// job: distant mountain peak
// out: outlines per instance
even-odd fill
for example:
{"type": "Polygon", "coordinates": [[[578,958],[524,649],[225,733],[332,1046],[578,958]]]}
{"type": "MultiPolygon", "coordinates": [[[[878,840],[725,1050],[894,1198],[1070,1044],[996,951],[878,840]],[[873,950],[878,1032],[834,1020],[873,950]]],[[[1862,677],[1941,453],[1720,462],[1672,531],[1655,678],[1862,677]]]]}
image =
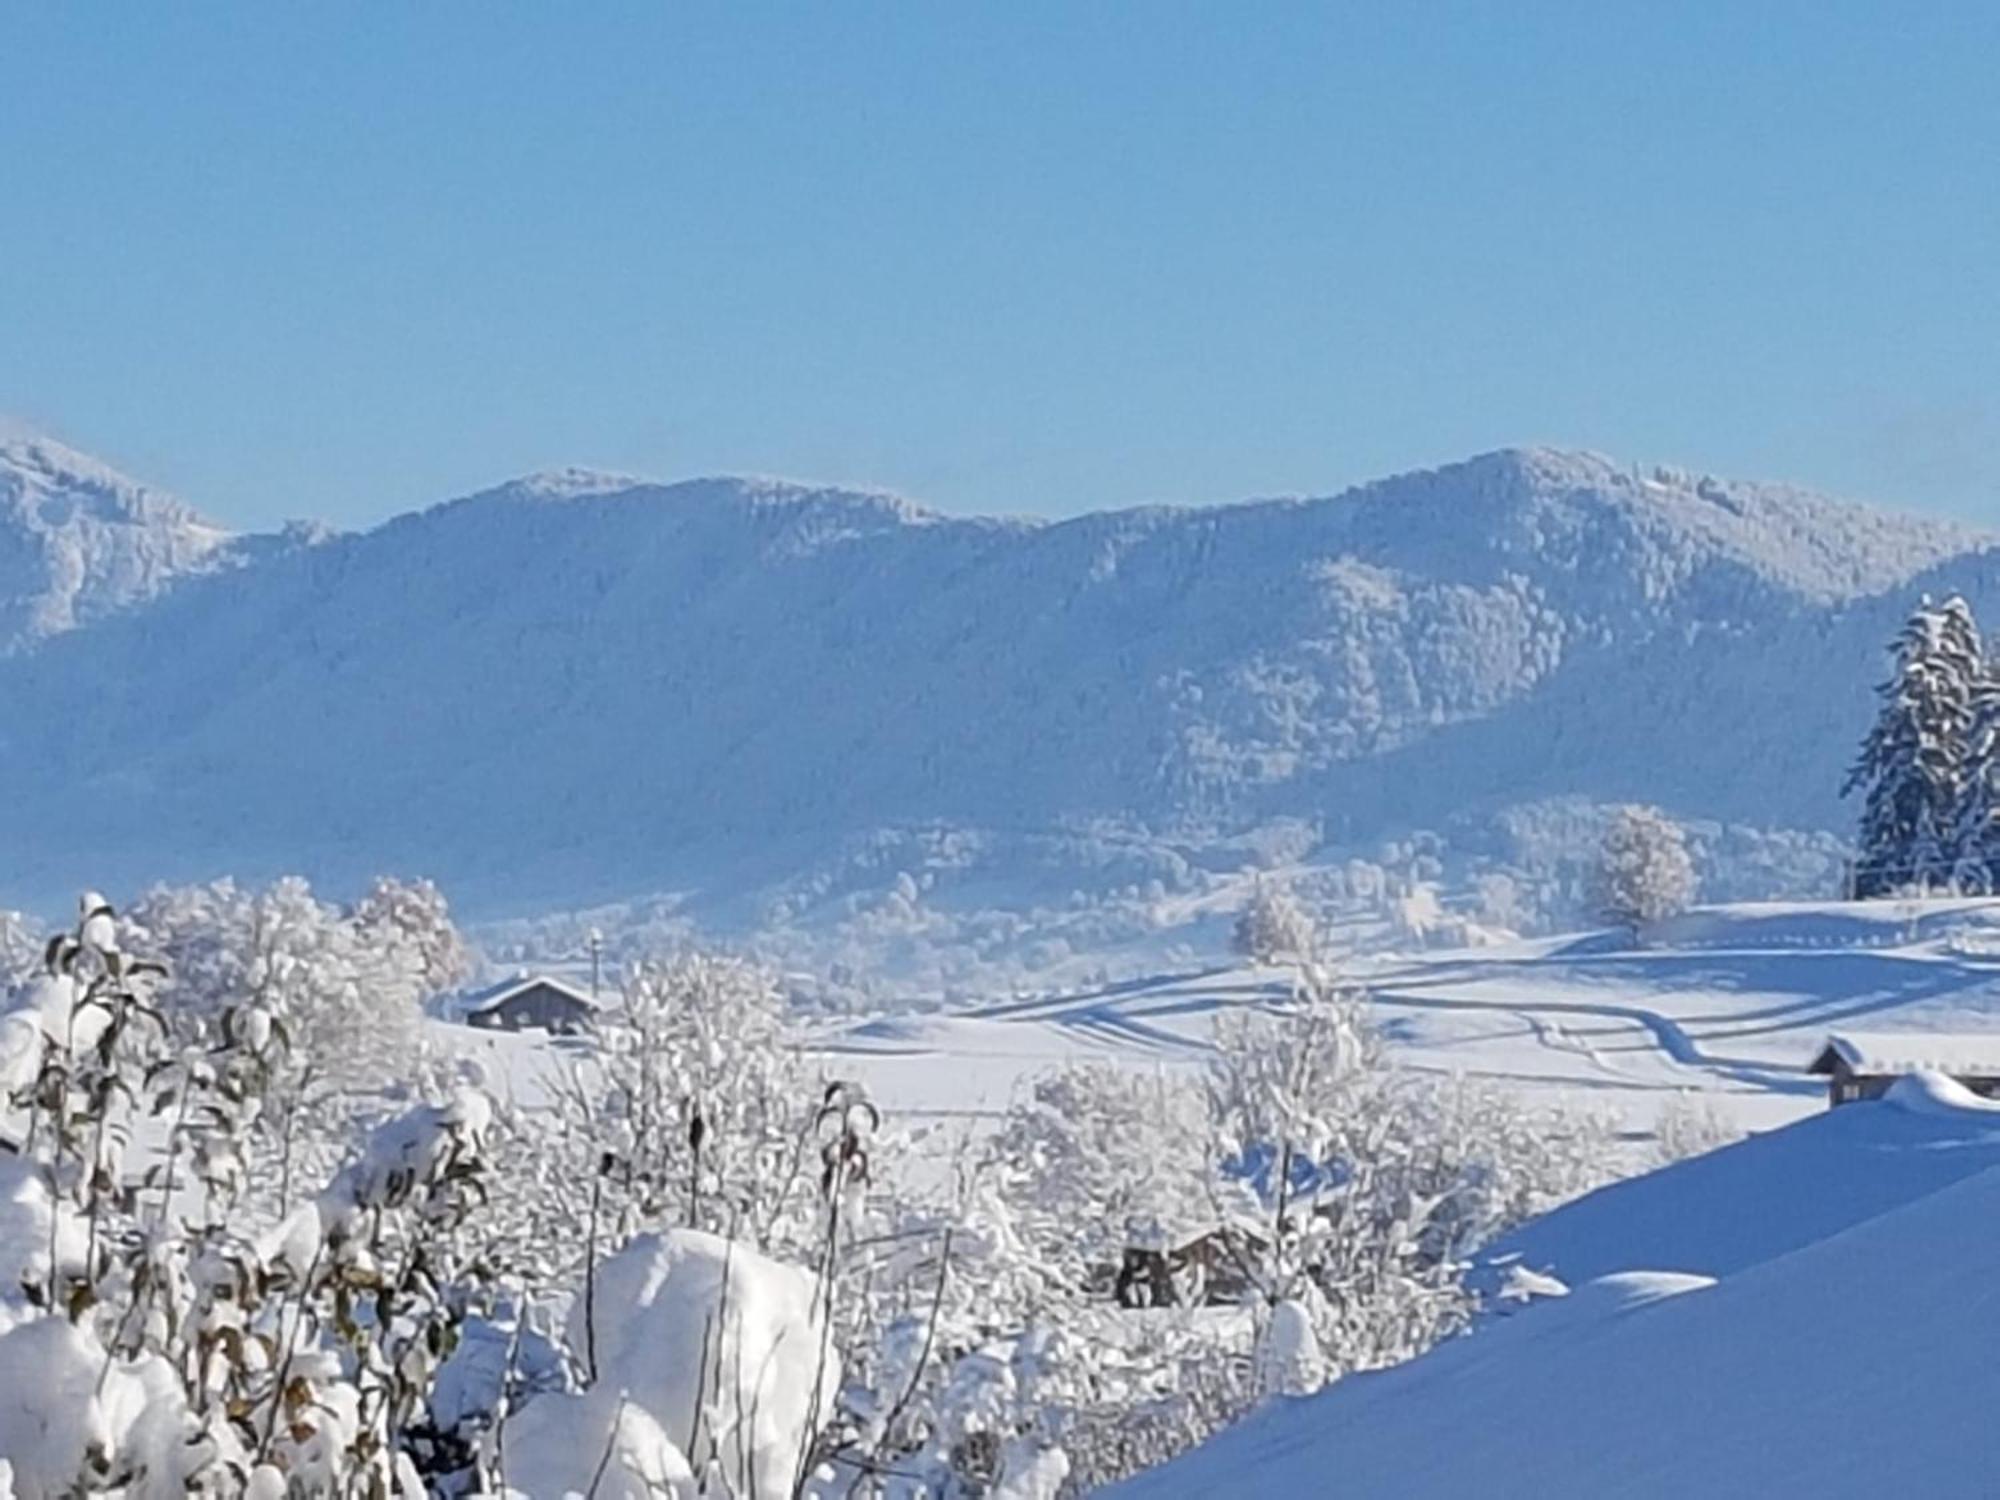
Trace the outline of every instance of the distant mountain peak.
{"type": "Polygon", "coordinates": [[[558,501],[618,493],[652,486],[655,482],[642,476],[582,466],[564,466],[536,471],[516,478],[471,498],[502,497],[523,500],[558,501]]]}
{"type": "Polygon", "coordinates": [[[615,471],[572,466],[534,472],[450,502],[449,506],[467,505],[559,503],[616,498],[663,505],[713,504],[726,506],[832,508],[853,516],[867,515],[911,524],[938,519],[938,514],[893,492],[873,488],[837,485],[758,474],[719,474],[667,481],[615,471]]]}
{"type": "Polygon", "coordinates": [[[0,427],[0,656],[151,598],[183,574],[208,570],[229,554],[234,540],[230,532],[176,498],[147,487],[92,456],[11,421],[0,427]]]}

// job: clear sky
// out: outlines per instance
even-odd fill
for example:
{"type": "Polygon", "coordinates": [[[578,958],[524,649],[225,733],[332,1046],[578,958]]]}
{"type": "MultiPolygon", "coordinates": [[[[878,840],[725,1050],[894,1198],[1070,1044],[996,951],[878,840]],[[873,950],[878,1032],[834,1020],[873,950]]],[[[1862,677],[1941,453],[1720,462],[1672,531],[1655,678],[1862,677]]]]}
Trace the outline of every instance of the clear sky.
{"type": "Polygon", "coordinates": [[[353,526],[533,469],[572,462],[670,476],[741,470],[873,483],[955,510],[1065,513],[1108,505],[1315,491],[1516,442],[1572,445],[2000,521],[2000,6],[1933,3],[1521,4],[748,4],[0,4],[0,408],[248,527],[307,513],[353,526]]]}

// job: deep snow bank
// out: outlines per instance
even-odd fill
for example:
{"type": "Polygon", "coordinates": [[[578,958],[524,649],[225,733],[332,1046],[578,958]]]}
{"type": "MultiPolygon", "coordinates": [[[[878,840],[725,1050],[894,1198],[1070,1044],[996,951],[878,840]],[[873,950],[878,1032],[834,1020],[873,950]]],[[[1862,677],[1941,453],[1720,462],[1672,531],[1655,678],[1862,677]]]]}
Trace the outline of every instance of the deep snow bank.
{"type": "Polygon", "coordinates": [[[597,1378],[589,1391],[577,1396],[546,1396],[530,1403],[510,1422],[504,1439],[508,1488],[536,1499],[588,1491],[603,1500],[697,1493],[693,1474],[715,1464],[733,1495],[783,1496],[793,1493],[803,1445],[830,1410],[841,1375],[837,1356],[823,1350],[812,1279],[805,1271],[767,1258],[748,1246],[701,1232],[680,1229],[638,1237],[598,1269],[594,1306],[579,1296],[567,1331],[571,1349],[595,1352],[597,1378]]]}
{"type": "Polygon", "coordinates": [[[1608,1185],[1531,1222],[1497,1242],[1485,1258],[1490,1265],[1515,1259],[1534,1270],[1551,1272],[1573,1286],[1619,1271],[1653,1266],[1722,1277],[1803,1247],[2000,1165],[2000,1116],[1992,1105],[1944,1079],[1919,1076],[1900,1082],[1885,1101],[1838,1108],[1639,1177],[1608,1185]]]}
{"type": "MultiPolygon", "coordinates": [[[[1972,1133],[1993,1120],[1987,1109],[1949,1109],[1949,1091],[1921,1081],[1900,1092],[1924,1106],[1858,1105],[1738,1148],[1726,1171],[1698,1159],[1628,1186],[1641,1221],[1626,1237],[1635,1246],[1672,1204],[1698,1221],[1677,1242],[1698,1251],[1704,1226],[1736,1273],[1707,1288],[1692,1278],[1618,1277],[1497,1321],[1402,1368],[1345,1381],[1311,1398],[1274,1405],[1185,1458],[1115,1490],[1123,1500],[1321,1494],[1451,1500],[1470,1494],[1555,1500],[1680,1500],[1689,1494],[1876,1495],[1883,1471],[1858,1459],[1851,1435],[1865,1432],[1867,1454],[1891,1455],[1897,1489],[1955,1491],[2000,1460],[2000,1429],[1992,1421],[1992,1349],[2000,1331],[2000,1291],[1992,1275],[1991,1225],[2000,1213],[2000,1177],[1989,1142],[1972,1133]],[[1882,1175],[1923,1172],[1938,1161],[1985,1163],[1873,1215],[1823,1214],[1815,1222],[1849,1221],[1814,1242],[1744,1265],[1744,1258],[1790,1238],[1773,1227],[1782,1215],[1849,1192],[1839,1170],[1871,1161],[1867,1138],[1880,1133],[1882,1175]],[[1762,1235],[1737,1233],[1730,1220],[1757,1206],[1762,1235]],[[1917,1127],[1943,1123],[1958,1131],[1922,1138],[1917,1127]]],[[[1877,1180],[1863,1185],[1878,1205],[1894,1198],[1877,1180]]],[[[1588,1217],[1601,1230],[1617,1217],[1601,1208],[1588,1217]]]]}

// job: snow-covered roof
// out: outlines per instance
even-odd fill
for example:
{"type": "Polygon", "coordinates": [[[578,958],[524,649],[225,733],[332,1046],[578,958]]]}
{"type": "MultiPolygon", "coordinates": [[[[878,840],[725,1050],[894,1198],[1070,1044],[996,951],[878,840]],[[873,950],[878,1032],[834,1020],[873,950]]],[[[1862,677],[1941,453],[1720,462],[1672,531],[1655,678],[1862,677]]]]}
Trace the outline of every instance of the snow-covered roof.
{"type": "Polygon", "coordinates": [[[1876,1075],[1905,1074],[1927,1069],[1958,1076],[2000,1076],[2000,1033],[1960,1033],[1938,1032],[1886,1033],[1849,1031],[1831,1034],[1807,1071],[1817,1074],[1832,1074],[1840,1064],[1853,1073],[1876,1075]]]}
{"type": "Polygon", "coordinates": [[[588,994],[559,978],[545,974],[522,973],[465,996],[461,1006],[462,1014],[469,1015],[487,1011],[523,992],[538,986],[546,986],[589,1009],[597,1009],[597,1003],[588,994]]]}

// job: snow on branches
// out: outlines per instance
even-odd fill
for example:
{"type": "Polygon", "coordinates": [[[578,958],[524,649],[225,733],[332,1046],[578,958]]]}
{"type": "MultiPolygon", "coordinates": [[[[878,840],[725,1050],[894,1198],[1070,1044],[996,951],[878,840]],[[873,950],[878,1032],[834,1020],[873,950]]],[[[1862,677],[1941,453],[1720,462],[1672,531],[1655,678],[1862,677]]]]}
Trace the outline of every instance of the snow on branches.
{"type": "Polygon", "coordinates": [[[1626,804],[1613,811],[1605,831],[1595,875],[1595,896],[1600,913],[1611,921],[1637,930],[1688,909],[1698,885],[1682,829],[1657,808],[1626,804]]]}
{"type": "Polygon", "coordinates": [[[1466,1317],[1460,1271],[1472,1246],[1591,1179],[1603,1147],[1586,1122],[1525,1114],[1496,1094],[1404,1075],[1386,1063],[1364,995],[1308,963],[1290,1000],[1241,1009],[1218,1026],[1212,1058],[1144,1073],[1082,1067],[1038,1078],[991,1133],[885,1119],[861,1089],[809,1066],[773,976],[750,962],[693,954],[632,966],[592,1038],[527,1097],[497,1101],[416,1055],[415,995],[463,962],[424,892],[383,887],[351,913],[285,881],[255,894],[226,886],[155,892],[124,920],[91,895],[0,1024],[0,1391],[0,1445],[16,1500],[103,1496],[595,1496],[682,1500],[1054,1500],[1164,1459],[1262,1400],[1415,1354],[1466,1317]]]}
{"type": "Polygon", "coordinates": [[[1891,649],[1893,669],[1878,689],[1880,710],[1842,789],[1843,796],[1860,790],[1864,799],[1853,886],[1858,897],[1946,886],[1958,865],[1962,832],[1969,821],[1964,803],[1969,789],[1983,797],[1986,775],[1974,775],[1968,757],[1976,704],[1989,688],[1991,675],[1969,605],[1955,594],[1936,606],[1927,597],[1912,614],[1891,649]]]}
{"type": "Polygon", "coordinates": [[[1314,954],[1316,936],[1311,919],[1287,887],[1257,879],[1248,900],[1238,917],[1231,936],[1234,951],[1258,964],[1272,964],[1309,958],[1314,954]]]}

